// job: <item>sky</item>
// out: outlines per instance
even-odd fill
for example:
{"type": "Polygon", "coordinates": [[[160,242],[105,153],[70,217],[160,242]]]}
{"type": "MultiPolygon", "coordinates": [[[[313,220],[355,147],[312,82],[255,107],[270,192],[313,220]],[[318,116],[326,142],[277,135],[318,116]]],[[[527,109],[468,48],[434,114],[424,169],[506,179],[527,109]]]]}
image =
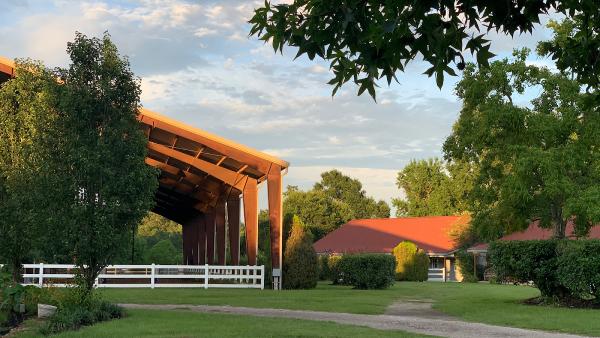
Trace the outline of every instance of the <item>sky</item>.
{"type": "MultiPolygon", "coordinates": [[[[441,147],[459,113],[461,104],[452,92],[459,77],[446,78],[443,89],[438,89],[433,79],[421,74],[428,66],[418,60],[410,64],[405,73],[398,74],[399,84],[381,86],[376,104],[367,94],[357,98],[354,84],[349,83],[332,98],[330,86],[325,83],[332,77],[326,61],[303,58],[294,59],[296,51],[288,47],[280,54],[256,38],[248,36],[250,25],[246,22],[262,1],[240,0],[205,1],[165,0],[79,1],[56,0],[0,0],[0,55],[11,58],[26,57],[42,60],[50,67],[67,65],[66,43],[73,40],[75,30],[90,36],[100,36],[107,30],[122,54],[128,56],[132,69],[142,80],[142,103],[144,107],[284,159],[291,164],[283,184],[308,189],[318,180],[321,172],[335,168],[352,177],[360,179],[368,195],[390,202],[391,198],[403,196],[395,184],[397,174],[410,160],[442,156],[441,147]]],[[[549,18],[544,18],[534,33],[511,37],[491,35],[493,52],[500,57],[507,57],[516,46],[534,49],[537,42],[551,37],[551,32],[543,26],[549,18]]],[[[551,61],[530,55],[530,63],[552,66],[551,61]]],[[[262,198],[260,207],[266,207],[266,199],[262,198]]]]}

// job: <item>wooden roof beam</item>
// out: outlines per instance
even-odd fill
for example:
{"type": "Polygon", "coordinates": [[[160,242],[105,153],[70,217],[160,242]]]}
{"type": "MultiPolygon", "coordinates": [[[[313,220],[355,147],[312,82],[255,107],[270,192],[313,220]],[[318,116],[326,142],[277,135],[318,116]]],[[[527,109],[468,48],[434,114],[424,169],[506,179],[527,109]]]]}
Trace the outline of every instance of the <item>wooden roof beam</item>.
{"type": "Polygon", "coordinates": [[[148,124],[199,143],[217,151],[241,163],[247,164],[261,172],[267,174],[271,164],[277,164],[283,168],[287,168],[290,164],[285,161],[251,148],[223,138],[199,129],[188,126],[164,116],[157,114],[146,109],[142,108],[140,111],[139,120],[143,123],[148,124]]]}
{"type": "Polygon", "coordinates": [[[163,145],[153,142],[149,142],[148,147],[149,149],[191,165],[204,172],[233,187],[239,190],[243,190],[246,180],[248,177],[237,173],[216,165],[175,150],[163,145]]]}
{"type": "Polygon", "coordinates": [[[184,171],[178,168],[168,164],[155,160],[151,158],[146,158],[145,161],[147,164],[175,176],[182,177],[186,178],[189,182],[195,185],[195,188],[203,190],[217,197],[218,194],[214,190],[202,188],[202,184],[206,179],[188,171],[184,171]]]}

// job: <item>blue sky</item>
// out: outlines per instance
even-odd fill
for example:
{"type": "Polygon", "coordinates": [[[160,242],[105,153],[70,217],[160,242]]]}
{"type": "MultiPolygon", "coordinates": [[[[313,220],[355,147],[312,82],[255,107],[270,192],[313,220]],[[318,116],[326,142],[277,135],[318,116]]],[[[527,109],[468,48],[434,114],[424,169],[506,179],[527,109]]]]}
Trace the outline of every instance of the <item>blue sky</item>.
{"type": "MultiPolygon", "coordinates": [[[[448,78],[440,91],[433,80],[421,74],[428,67],[420,62],[414,62],[392,87],[382,86],[376,104],[367,96],[357,97],[354,85],[349,83],[332,99],[330,86],[326,84],[330,77],[327,63],[300,58],[293,62],[295,51],[288,48],[282,54],[274,54],[272,49],[253,37],[248,37],[249,26],[246,22],[251,16],[253,8],[263,2],[230,0],[222,1],[145,0],[101,1],[75,1],[1,0],[0,5],[0,55],[8,57],[29,57],[45,61],[48,66],[67,65],[66,42],[72,40],[75,30],[98,36],[108,30],[123,55],[129,56],[133,71],[142,78],[142,104],[147,108],[283,158],[292,164],[284,183],[309,188],[324,170],[335,168],[362,181],[368,194],[387,201],[402,194],[395,186],[396,172],[411,160],[441,155],[441,146],[458,114],[460,103],[453,94],[453,86],[459,78],[448,78]]],[[[508,56],[513,48],[525,46],[533,49],[537,41],[549,38],[551,33],[540,25],[533,33],[515,37],[491,36],[494,43],[492,51],[500,56],[508,56]]],[[[550,66],[550,61],[532,56],[530,62],[550,66]]]]}

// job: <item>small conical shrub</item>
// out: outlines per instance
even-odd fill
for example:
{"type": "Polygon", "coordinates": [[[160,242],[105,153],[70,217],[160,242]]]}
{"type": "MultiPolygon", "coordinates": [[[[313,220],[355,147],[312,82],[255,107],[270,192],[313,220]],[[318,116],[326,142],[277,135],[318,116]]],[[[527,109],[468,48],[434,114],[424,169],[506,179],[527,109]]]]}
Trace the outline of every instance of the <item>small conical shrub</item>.
{"type": "Polygon", "coordinates": [[[393,250],[393,254],[396,259],[396,280],[403,281],[426,281],[428,278],[429,258],[425,252],[417,247],[413,242],[403,241],[396,246],[393,250]]]}
{"type": "Polygon", "coordinates": [[[283,287],[286,289],[307,289],[316,287],[319,275],[318,266],[318,260],[317,255],[313,247],[312,236],[306,232],[302,223],[298,217],[294,215],[291,232],[286,244],[283,263],[283,287]]]}

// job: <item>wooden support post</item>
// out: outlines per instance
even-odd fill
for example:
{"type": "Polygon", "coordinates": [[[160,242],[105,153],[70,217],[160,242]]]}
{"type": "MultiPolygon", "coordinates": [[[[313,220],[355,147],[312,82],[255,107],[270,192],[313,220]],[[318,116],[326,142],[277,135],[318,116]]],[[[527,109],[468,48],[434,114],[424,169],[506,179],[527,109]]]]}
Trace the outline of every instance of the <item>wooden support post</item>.
{"type": "Polygon", "coordinates": [[[248,261],[248,265],[257,265],[258,237],[258,192],[257,181],[249,178],[243,190],[244,217],[246,230],[246,240],[248,261]]]}
{"type": "Polygon", "coordinates": [[[198,252],[199,246],[199,238],[198,216],[197,216],[190,220],[188,227],[190,229],[188,234],[190,238],[189,239],[191,247],[191,265],[197,265],[199,260],[199,256],[198,252]]]}
{"type": "Polygon", "coordinates": [[[216,239],[217,259],[218,265],[225,265],[226,255],[226,244],[225,223],[226,219],[225,218],[225,200],[219,199],[216,206],[215,216],[216,234],[216,239]]]}
{"type": "Polygon", "coordinates": [[[240,236],[239,230],[240,224],[240,196],[232,196],[227,202],[227,214],[228,228],[229,242],[231,261],[231,265],[239,266],[240,250],[240,246],[239,242],[240,236]]]}
{"type": "Polygon", "coordinates": [[[183,249],[182,247],[183,253],[183,264],[188,265],[192,264],[192,241],[190,236],[191,234],[191,224],[187,223],[183,224],[182,225],[182,229],[183,249]]]}
{"type": "Polygon", "coordinates": [[[199,245],[198,254],[199,254],[198,265],[204,265],[206,262],[206,237],[207,239],[206,230],[206,214],[201,214],[198,218],[198,237],[197,235],[199,245]]]}
{"type": "Polygon", "coordinates": [[[282,251],[283,247],[282,242],[283,228],[282,221],[282,182],[281,169],[278,165],[273,165],[267,177],[270,230],[271,258],[273,273],[273,289],[281,289],[282,273],[282,251]]]}
{"type": "Polygon", "coordinates": [[[207,260],[206,264],[212,265],[214,264],[215,242],[215,210],[213,209],[206,213],[206,245],[207,255],[206,253],[207,260]]]}

